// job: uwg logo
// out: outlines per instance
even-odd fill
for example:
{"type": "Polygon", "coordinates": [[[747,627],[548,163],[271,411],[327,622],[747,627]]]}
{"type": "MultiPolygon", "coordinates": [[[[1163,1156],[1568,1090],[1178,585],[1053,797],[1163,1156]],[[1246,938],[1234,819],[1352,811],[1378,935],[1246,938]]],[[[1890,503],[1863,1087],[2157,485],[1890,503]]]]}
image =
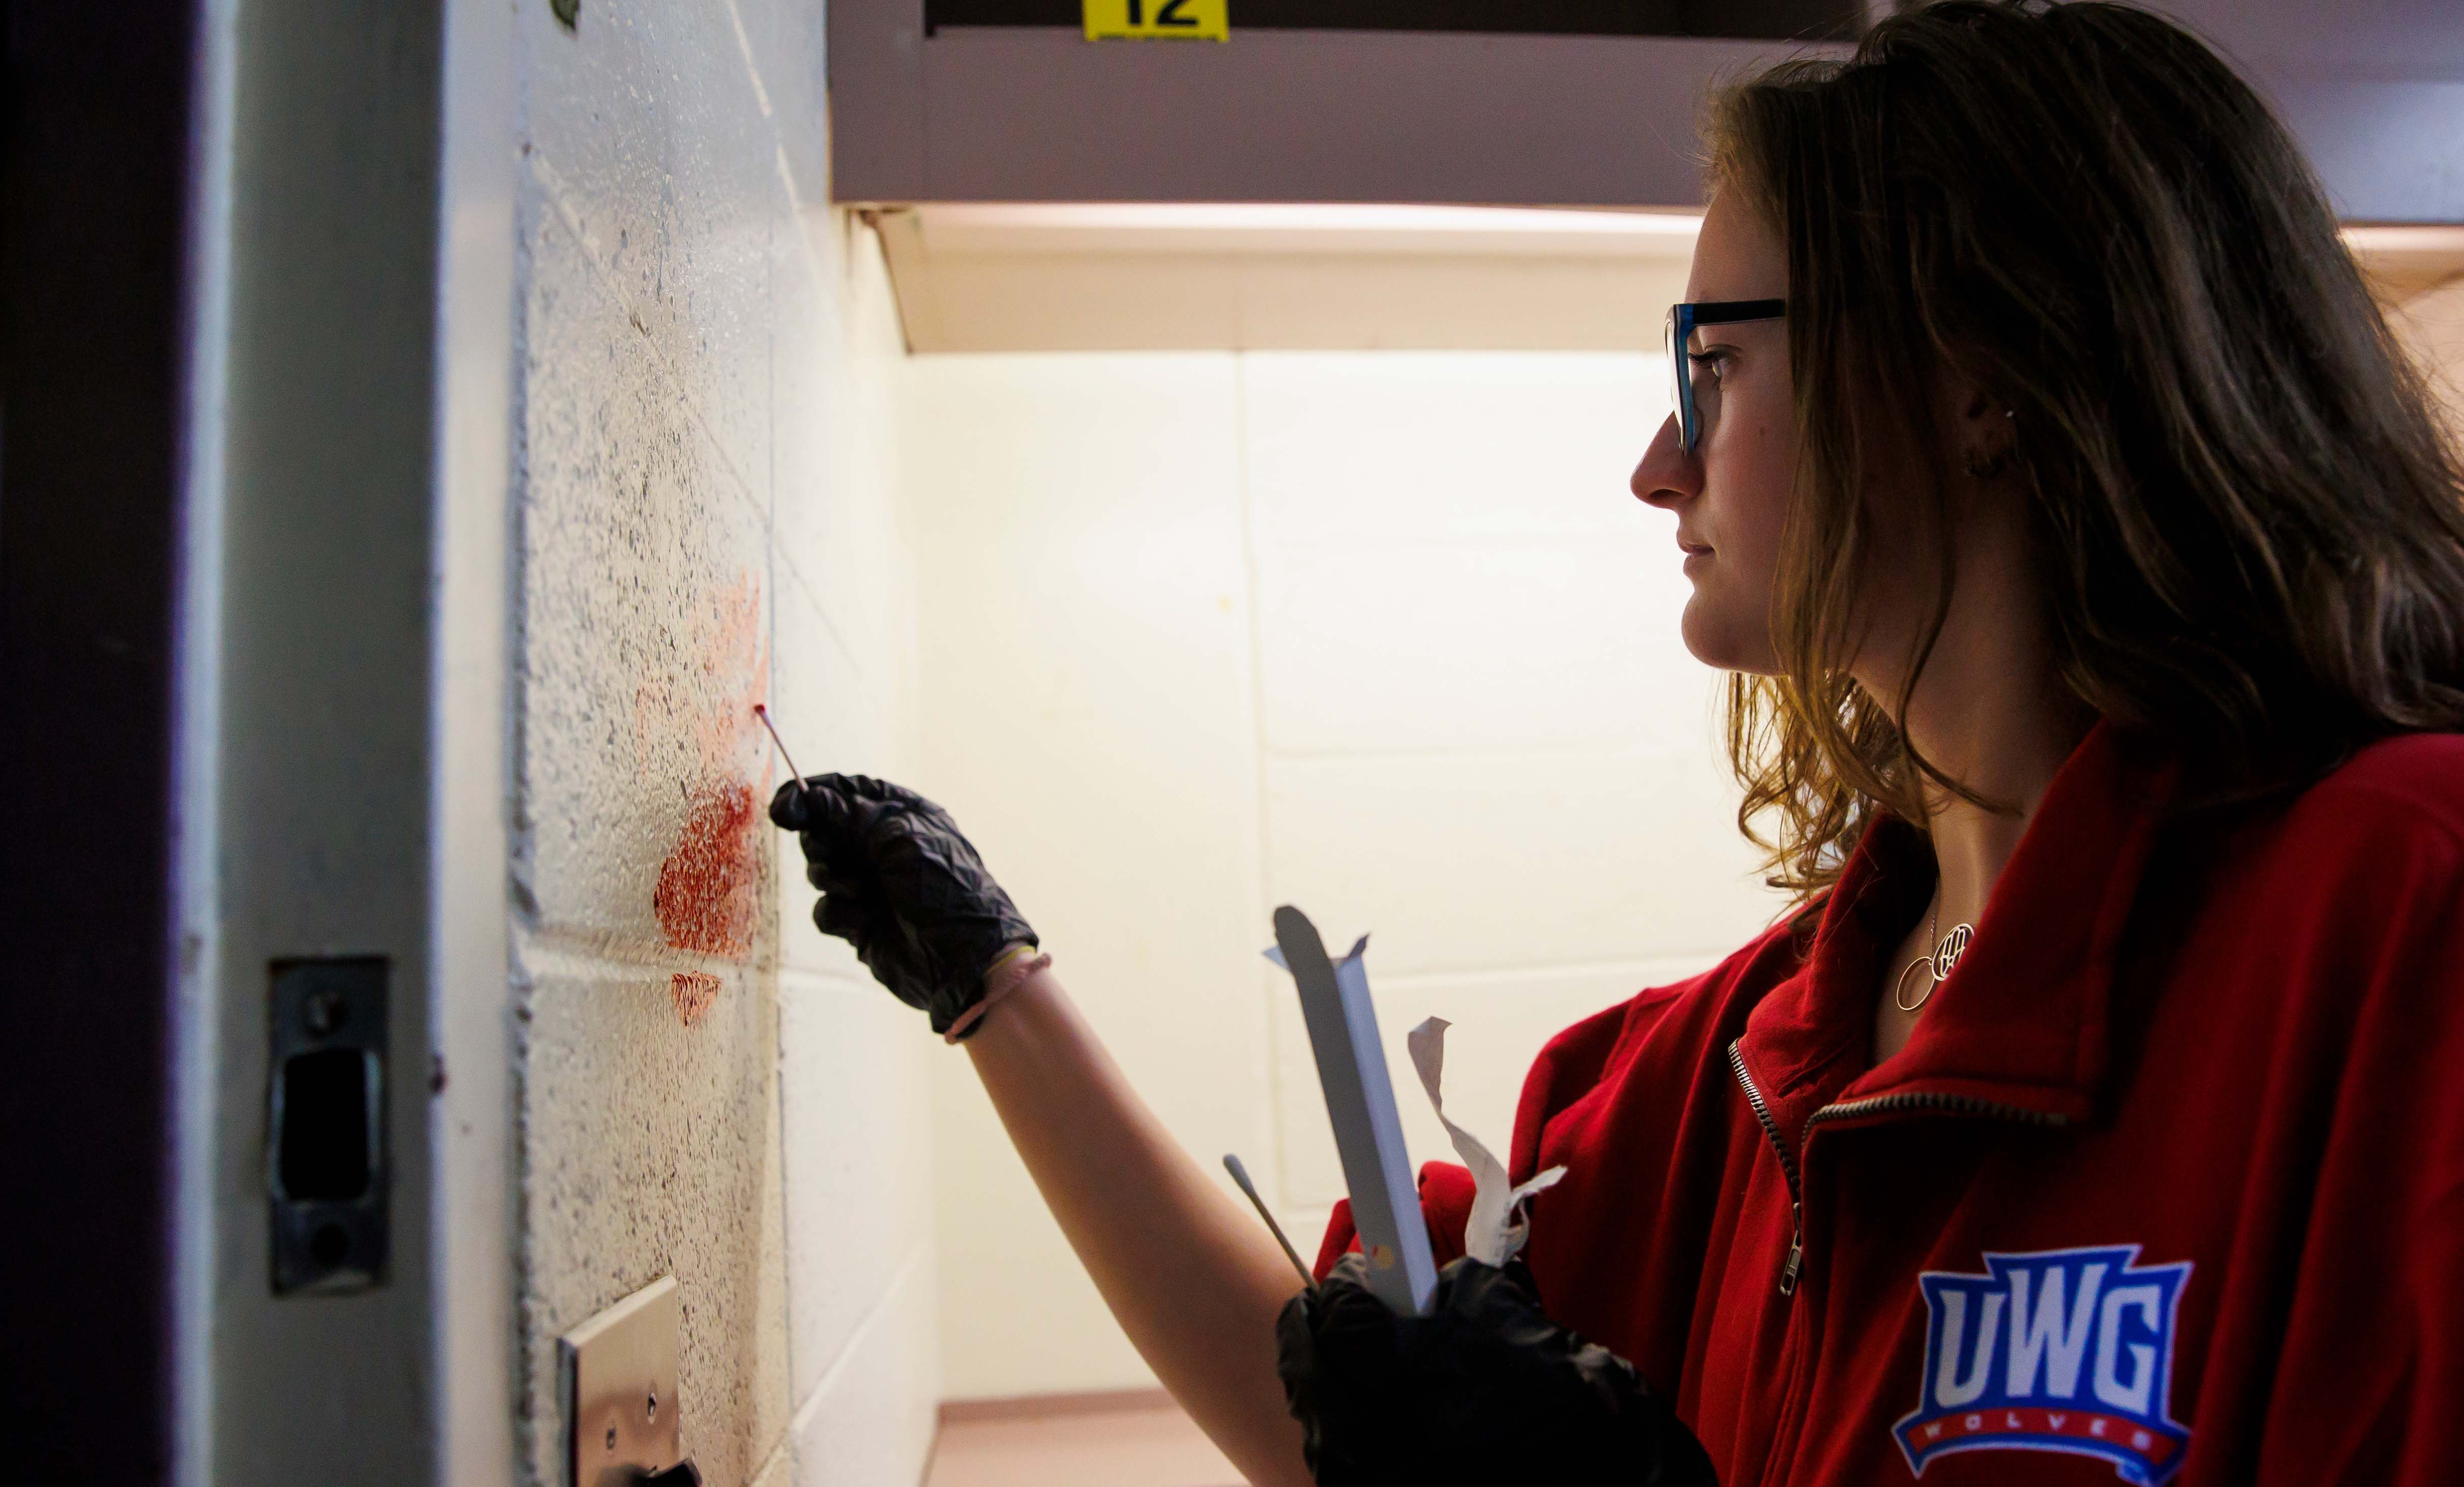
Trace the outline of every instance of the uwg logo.
{"type": "Polygon", "coordinates": [[[1987,1255],[1987,1276],[1926,1272],[1918,1278],[1929,1313],[1920,1407],[1896,1424],[1894,1433],[1916,1476],[1937,1456],[1968,1450],[2025,1450],[2074,1453],[2107,1458],[2124,1481],[2160,1487],[2178,1471],[2190,1432],[2169,1418],[2168,1402],[2176,1308],[2191,1264],[2135,1267],[2139,1245],[1987,1255]]]}

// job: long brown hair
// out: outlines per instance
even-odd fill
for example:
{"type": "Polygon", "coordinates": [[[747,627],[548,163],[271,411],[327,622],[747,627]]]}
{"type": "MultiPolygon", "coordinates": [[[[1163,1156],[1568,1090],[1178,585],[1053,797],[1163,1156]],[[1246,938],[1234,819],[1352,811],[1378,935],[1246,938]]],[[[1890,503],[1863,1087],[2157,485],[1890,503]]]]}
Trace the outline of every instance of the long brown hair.
{"type": "MultiPolygon", "coordinates": [[[[1945,364],[1983,385],[2014,417],[2015,462],[2004,486],[2027,501],[2060,681],[2088,711],[2188,748],[2209,798],[2259,794],[2313,779],[2367,740],[2400,731],[2464,728],[2464,477],[2414,367],[2391,337],[2295,143],[2249,86],[2201,42],[2167,21],[2124,5],[1948,0],[1881,22],[1847,61],[1789,62],[1725,92],[1707,128],[1714,180],[1765,212],[1787,244],[1790,344],[1801,451],[1771,616],[1779,674],[1730,678],[1727,742],[1746,792],[1739,826],[1767,852],[1771,881],[1805,900],[1831,882],[1879,808],[1922,824],[1927,781],[1969,793],[1917,755],[1893,721],[1903,699],[1869,697],[1845,672],[1878,509],[1854,474],[1874,448],[1939,450],[1928,388],[1945,364]]],[[[1945,509],[1949,472],[1935,468],[1884,514],[1930,539],[1944,582],[1907,685],[1941,633],[1955,565],[1945,509]]]]}

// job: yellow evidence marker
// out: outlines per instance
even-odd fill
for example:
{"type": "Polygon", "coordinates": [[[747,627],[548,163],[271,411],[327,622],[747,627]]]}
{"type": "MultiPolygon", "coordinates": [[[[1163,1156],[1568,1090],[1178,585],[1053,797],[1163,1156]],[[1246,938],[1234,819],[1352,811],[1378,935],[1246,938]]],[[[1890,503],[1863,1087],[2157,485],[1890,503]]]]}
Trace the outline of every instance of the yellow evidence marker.
{"type": "Polygon", "coordinates": [[[1081,0],[1085,39],[1158,39],[1228,40],[1228,0],[1081,0]]]}

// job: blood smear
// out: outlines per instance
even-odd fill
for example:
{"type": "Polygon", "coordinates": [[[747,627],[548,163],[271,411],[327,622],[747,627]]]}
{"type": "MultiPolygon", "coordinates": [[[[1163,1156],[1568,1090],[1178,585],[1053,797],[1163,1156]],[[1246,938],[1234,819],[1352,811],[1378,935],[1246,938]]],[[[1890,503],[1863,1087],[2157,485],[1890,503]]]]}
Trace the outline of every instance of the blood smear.
{"type": "Polygon", "coordinates": [[[683,1025],[689,1027],[694,1025],[715,1001],[721,985],[719,978],[711,974],[699,972],[676,972],[671,975],[671,996],[683,1025]]]}
{"type": "MultiPolygon", "coordinates": [[[[663,861],[652,904],[669,944],[680,950],[742,960],[750,953],[760,869],[757,849],[758,819],[751,787],[740,783],[698,791],[676,844],[663,861]]],[[[715,1001],[719,978],[700,972],[678,972],[671,979],[671,989],[684,1023],[691,1025],[715,1001]]]]}

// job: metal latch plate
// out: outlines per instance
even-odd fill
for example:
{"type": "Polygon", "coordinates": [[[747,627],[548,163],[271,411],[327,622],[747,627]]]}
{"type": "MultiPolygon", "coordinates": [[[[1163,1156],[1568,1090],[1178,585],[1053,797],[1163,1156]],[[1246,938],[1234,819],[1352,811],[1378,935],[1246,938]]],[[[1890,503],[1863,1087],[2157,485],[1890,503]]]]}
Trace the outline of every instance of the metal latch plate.
{"type": "Polygon", "coordinates": [[[667,1470],[682,1460],[678,1382],[680,1302],[677,1282],[671,1274],[634,1293],[560,1338],[561,1383],[569,1432],[572,1487],[630,1487],[646,1474],[667,1470]]]}

